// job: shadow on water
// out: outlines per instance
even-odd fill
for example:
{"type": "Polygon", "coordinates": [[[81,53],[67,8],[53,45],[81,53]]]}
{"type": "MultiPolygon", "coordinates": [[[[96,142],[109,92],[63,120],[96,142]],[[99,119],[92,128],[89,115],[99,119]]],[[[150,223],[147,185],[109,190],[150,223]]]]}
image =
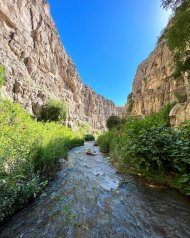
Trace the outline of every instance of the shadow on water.
{"type": "Polygon", "coordinates": [[[155,238],[159,237],[168,238],[190,238],[190,203],[189,199],[172,190],[164,188],[152,188],[144,185],[138,180],[130,176],[118,175],[108,160],[99,152],[99,148],[94,146],[90,143],[86,143],[85,146],[74,148],[70,151],[68,161],[62,160],[62,168],[55,179],[41,196],[36,201],[21,212],[13,217],[4,229],[0,234],[0,238],[15,238],[19,237],[26,238],[61,238],[65,237],[82,238],[104,238],[102,237],[115,238],[155,238]],[[86,151],[93,147],[97,152],[97,156],[92,156],[86,155],[86,151]]]}

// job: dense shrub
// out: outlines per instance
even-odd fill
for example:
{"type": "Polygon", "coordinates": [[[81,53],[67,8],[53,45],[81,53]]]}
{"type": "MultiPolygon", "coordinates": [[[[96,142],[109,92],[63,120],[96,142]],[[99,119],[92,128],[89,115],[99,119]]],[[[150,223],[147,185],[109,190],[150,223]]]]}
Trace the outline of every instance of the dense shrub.
{"type": "Polygon", "coordinates": [[[115,130],[114,128],[108,131],[104,134],[99,136],[98,138],[98,142],[97,140],[99,147],[100,145],[100,150],[105,153],[106,153],[110,152],[110,148],[111,142],[113,138],[114,135],[115,137],[115,130]]]}
{"type": "Polygon", "coordinates": [[[173,75],[175,79],[181,78],[181,77],[185,72],[189,72],[190,70],[190,52],[189,48],[190,36],[190,1],[188,0],[162,0],[162,4],[164,8],[172,8],[172,9],[175,14],[173,18],[172,19],[172,23],[165,31],[162,37],[161,38],[165,37],[168,48],[171,50],[173,57],[173,71],[174,71],[173,75]]]}
{"type": "Polygon", "coordinates": [[[57,122],[64,123],[66,119],[67,113],[67,109],[66,105],[63,100],[58,100],[50,99],[42,106],[39,113],[38,118],[40,121],[49,122],[57,122]]]}
{"type": "Polygon", "coordinates": [[[84,138],[86,142],[87,141],[94,141],[95,139],[94,135],[90,134],[86,134],[84,138]]]}
{"type": "Polygon", "coordinates": [[[109,117],[106,122],[106,125],[108,129],[114,128],[116,126],[120,123],[120,118],[118,116],[114,115],[113,115],[109,117]]]}
{"type": "Polygon", "coordinates": [[[149,178],[150,177],[154,179],[155,173],[159,182],[164,182],[175,188],[179,189],[185,193],[190,195],[190,128],[190,124],[187,124],[177,129],[168,127],[168,115],[173,105],[166,105],[160,112],[142,119],[138,118],[128,118],[124,124],[120,127],[117,127],[100,136],[98,141],[100,148],[103,152],[109,152],[113,160],[120,169],[135,173],[140,173],[149,178]]]}
{"type": "Polygon", "coordinates": [[[18,104],[9,102],[9,101],[0,99],[0,104],[0,192],[0,222],[4,221],[4,220],[16,211],[24,206],[27,202],[36,197],[46,184],[48,179],[54,175],[59,159],[67,155],[68,148],[73,146],[80,145],[84,142],[79,133],[74,133],[69,129],[59,124],[53,122],[49,123],[43,123],[34,121],[30,117],[18,104]]]}

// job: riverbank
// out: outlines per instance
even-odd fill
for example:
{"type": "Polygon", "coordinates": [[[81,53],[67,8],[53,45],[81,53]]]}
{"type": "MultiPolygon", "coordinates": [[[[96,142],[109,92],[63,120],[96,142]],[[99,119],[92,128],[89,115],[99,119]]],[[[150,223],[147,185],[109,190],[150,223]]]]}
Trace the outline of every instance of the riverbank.
{"type": "Polygon", "coordinates": [[[190,203],[189,199],[170,189],[164,188],[154,188],[146,186],[137,179],[129,175],[120,175],[105,156],[100,152],[98,147],[94,147],[92,143],[85,143],[85,145],[71,149],[68,154],[68,161],[63,161],[61,168],[56,177],[47,187],[44,192],[37,200],[11,219],[0,235],[1,238],[17,238],[22,236],[24,238],[30,238],[34,237],[38,238],[45,237],[57,238],[94,237],[108,237],[112,238],[133,237],[144,237],[149,238],[154,237],[161,238],[165,237],[188,238],[190,235],[189,223],[190,203]],[[96,156],[90,156],[85,153],[89,150],[96,150],[96,156]]]}
{"type": "Polygon", "coordinates": [[[190,194],[190,172],[189,168],[190,162],[189,158],[190,150],[190,140],[189,142],[190,129],[189,122],[177,128],[173,128],[169,126],[169,120],[168,115],[173,105],[166,105],[160,112],[150,116],[148,116],[144,119],[140,118],[128,118],[115,126],[99,137],[98,141],[101,151],[104,152],[109,153],[112,161],[120,172],[131,173],[131,174],[140,175],[148,181],[166,185],[176,189],[189,196],[190,194]]]}
{"type": "Polygon", "coordinates": [[[55,175],[59,158],[66,158],[69,149],[75,146],[82,145],[84,142],[83,138],[79,133],[71,131],[70,129],[58,123],[46,123],[38,122],[27,113],[16,103],[0,98],[0,192],[0,223],[2,223],[8,219],[15,213],[27,205],[31,201],[32,201],[41,193],[48,182],[55,175]]]}

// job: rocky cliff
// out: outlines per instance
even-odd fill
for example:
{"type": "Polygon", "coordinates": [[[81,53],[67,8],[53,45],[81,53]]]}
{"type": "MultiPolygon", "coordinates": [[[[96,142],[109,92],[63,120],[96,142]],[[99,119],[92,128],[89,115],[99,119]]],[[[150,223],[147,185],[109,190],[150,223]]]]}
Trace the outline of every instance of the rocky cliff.
{"type": "Polygon", "coordinates": [[[71,127],[75,127],[87,121],[93,129],[104,129],[106,119],[112,114],[117,114],[117,108],[112,101],[106,99],[100,95],[96,94],[90,87],[84,85],[81,80],[74,64],[71,59],[67,54],[62,44],[51,16],[49,6],[45,0],[0,0],[0,63],[5,67],[7,72],[5,85],[3,89],[3,95],[15,101],[18,101],[25,109],[31,113],[37,113],[40,107],[48,98],[65,99],[69,109],[67,122],[71,127]]]}
{"type": "Polygon", "coordinates": [[[138,68],[135,76],[133,84],[132,93],[128,96],[128,100],[124,108],[123,116],[131,115],[140,116],[149,115],[160,110],[163,105],[173,102],[177,102],[175,106],[172,110],[170,114],[171,122],[172,125],[178,125],[182,122],[186,120],[190,120],[190,91],[189,82],[186,75],[177,81],[171,78],[172,71],[171,68],[171,62],[172,58],[171,53],[167,47],[166,42],[163,40],[158,43],[158,44],[153,52],[149,56],[146,60],[141,63],[138,68]]]}

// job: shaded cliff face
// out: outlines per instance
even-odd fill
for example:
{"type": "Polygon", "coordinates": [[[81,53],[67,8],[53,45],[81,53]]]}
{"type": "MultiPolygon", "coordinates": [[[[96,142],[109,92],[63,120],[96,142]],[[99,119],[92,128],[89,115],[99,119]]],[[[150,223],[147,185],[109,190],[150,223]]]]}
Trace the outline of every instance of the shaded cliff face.
{"type": "Polygon", "coordinates": [[[0,64],[4,65],[7,71],[6,83],[3,89],[3,95],[15,101],[18,101],[25,109],[31,113],[36,113],[41,105],[49,98],[64,99],[67,103],[69,109],[68,118],[68,124],[72,127],[83,124],[83,122],[88,122],[93,129],[104,129],[106,119],[112,114],[117,114],[117,109],[112,101],[108,100],[97,94],[89,87],[83,84],[78,74],[75,66],[63,47],[50,13],[49,5],[42,0],[1,0],[0,5],[0,64]]]}
{"type": "Polygon", "coordinates": [[[134,79],[132,93],[128,98],[128,101],[125,106],[123,114],[124,116],[129,115],[141,116],[144,115],[149,115],[160,110],[163,105],[173,102],[177,102],[176,106],[172,110],[170,114],[171,122],[172,125],[178,125],[182,122],[190,119],[190,98],[189,83],[187,79],[187,75],[184,75],[184,77],[177,81],[170,78],[172,72],[171,69],[171,60],[172,58],[171,53],[167,47],[165,42],[163,39],[157,46],[154,51],[150,54],[148,58],[140,64],[138,68],[134,79]]]}

